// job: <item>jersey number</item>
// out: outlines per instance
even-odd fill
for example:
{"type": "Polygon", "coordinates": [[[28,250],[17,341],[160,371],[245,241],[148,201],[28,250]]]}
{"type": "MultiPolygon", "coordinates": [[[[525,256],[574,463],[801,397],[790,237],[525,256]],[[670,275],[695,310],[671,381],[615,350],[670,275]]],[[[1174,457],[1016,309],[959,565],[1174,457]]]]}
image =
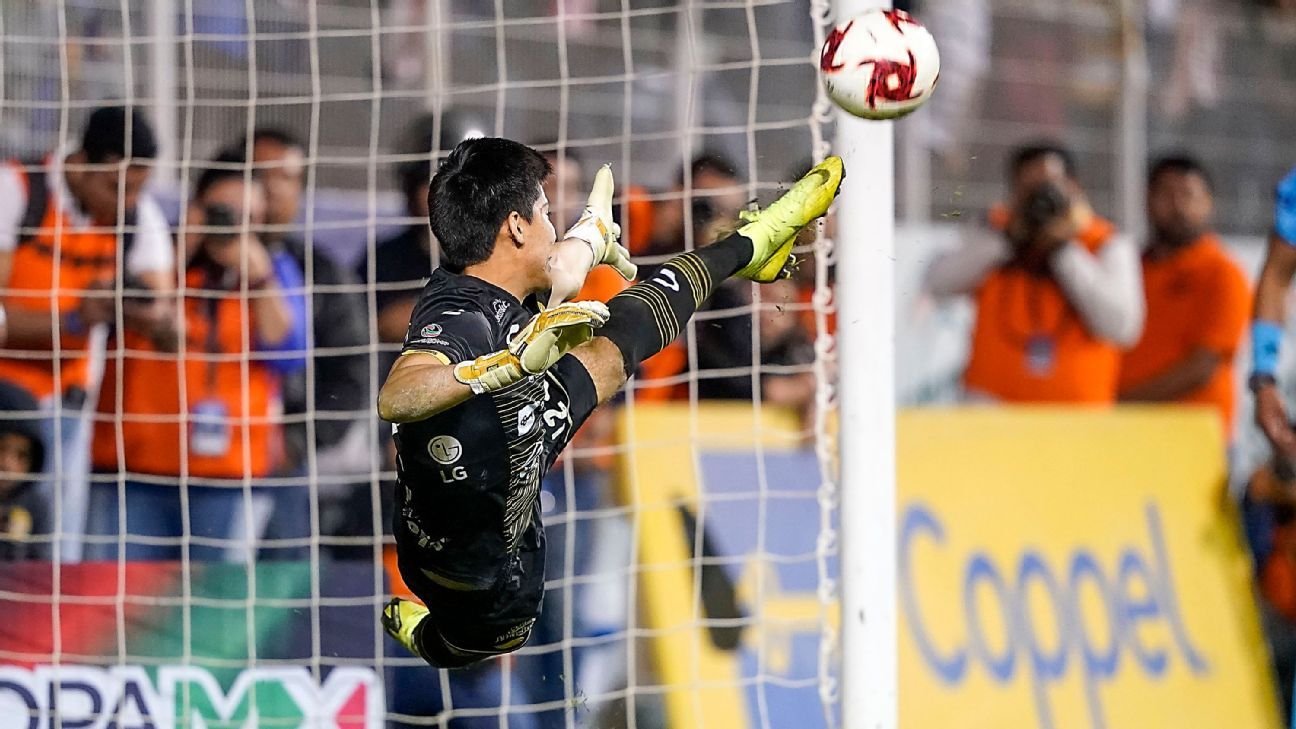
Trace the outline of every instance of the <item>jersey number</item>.
{"type": "Polygon", "coordinates": [[[652,280],[652,281],[672,290],[676,292],[680,292],[680,287],[675,273],[672,269],[666,268],[662,268],[652,280]]]}

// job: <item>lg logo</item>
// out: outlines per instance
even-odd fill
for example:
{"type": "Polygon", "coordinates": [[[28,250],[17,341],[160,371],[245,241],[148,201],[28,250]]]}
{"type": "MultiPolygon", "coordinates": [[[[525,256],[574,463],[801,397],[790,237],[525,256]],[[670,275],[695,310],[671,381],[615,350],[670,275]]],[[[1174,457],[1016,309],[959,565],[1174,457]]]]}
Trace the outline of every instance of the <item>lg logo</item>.
{"type": "MultiPolygon", "coordinates": [[[[433,460],[441,465],[450,466],[458,461],[463,454],[463,446],[455,437],[442,435],[434,438],[428,443],[428,453],[433,460]]],[[[461,466],[453,466],[452,468],[440,470],[441,479],[443,483],[453,483],[467,479],[466,469],[461,466]]]]}

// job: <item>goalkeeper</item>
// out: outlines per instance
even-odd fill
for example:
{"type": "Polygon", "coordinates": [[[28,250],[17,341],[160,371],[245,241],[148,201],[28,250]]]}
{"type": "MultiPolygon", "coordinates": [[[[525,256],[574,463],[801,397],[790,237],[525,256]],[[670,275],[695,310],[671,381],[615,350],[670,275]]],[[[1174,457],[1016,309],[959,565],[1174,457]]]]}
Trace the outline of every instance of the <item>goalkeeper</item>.
{"type": "Polygon", "coordinates": [[[826,159],[765,210],[747,215],[739,231],[709,246],[671,258],[648,279],[632,286],[608,302],[563,302],[575,294],[591,268],[606,262],[629,280],[635,276],[611,214],[613,183],[610,167],[599,170],[584,214],[559,242],[541,186],[551,167],[531,148],[506,139],[478,138],[459,143],[433,177],[429,191],[430,225],[441,250],[442,267],[433,272],[414,309],[402,353],[379,393],[379,415],[393,423],[398,457],[394,522],[399,568],[408,586],[427,606],[396,598],[385,607],[381,621],[390,635],[435,667],[459,667],[518,649],[527,641],[543,597],[545,539],[537,499],[542,477],[592,410],[615,394],[642,361],[669,344],[718,283],[733,275],[766,284],[786,274],[797,231],[826,212],[844,175],[840,158],[826,159]],[[546,292],[548,308],[538,312],[537,296],[546,292]]]}

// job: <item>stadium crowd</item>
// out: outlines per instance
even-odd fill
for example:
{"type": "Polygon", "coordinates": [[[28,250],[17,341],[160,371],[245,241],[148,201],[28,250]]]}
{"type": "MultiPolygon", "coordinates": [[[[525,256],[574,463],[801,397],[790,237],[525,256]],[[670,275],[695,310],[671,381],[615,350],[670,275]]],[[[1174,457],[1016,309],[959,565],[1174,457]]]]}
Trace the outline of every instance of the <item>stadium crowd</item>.
{"type": "MultiPolygon", "coordinates": [[[[187,204],[171,222],[145,190],[159,146],[143,114],[108,106],[89,115],[77,150],[53,150],[42,160],[10,161],[0,172],[0,559],[198,560],[305,559],[316,537],[326,558],[369,558],[387,523],[388,484],[375,504],[369,473],[391,470],[391,445],[369,426],[373,390],[397,356],[417,293],[439,258],[425,219],[435,125],[425,118],[411,126],[395,176],[410,225],[375,245],[357,264],[338,260],[301,237],[306,171],[305,145],[289,130],[268,127],[231,142],[192,172],[187,204]]],[[[1067,149],[1038,143],[1015,150],[1007,166],[1007,198],[964,232],[962,245],[932,260],[923,283],[935,298],[969,297],[977,308],[963,384],[968,402],[1108,404],[1143,402],[1191,402],[1216,409],[1227,442],[1235,431],[1235,364],[1252,309],[1252,286],[1212,229],[1213,191],[1211,173],[1189,154],[1166,155],[1151,162],[1147,195],[1148,241],[1133,240],[1089,204],[1067,149]]],[[[634,398],[652,401],[697,397],[775,403],[809,415],[815,404],[814,319],[808,313],[814,276],[798,276],[766,288],[726,283],[692,331],[643,365],[634,398]]],[[[748,202],[739,169],[721,155],[703,154],[665,191],[626,186],[619,212],[630,251],[647,267],[729,226],[748,202]]],[[[1288,687],[1296,646],[1296,533],[1286,487],[1296,481],[1283,428],[1267,427],[1280,455],[1253,479],[1243,508],[1273,633],[1293,646],[1277,656],[1288,687]]],[[[544,509],[551,514],[607,507],[614,414],[599,410],[545,483],[544,509]]],[[[555,172],[545,184],[558,226],[578,218],[590,172],[577,152],[546,152],[555,172]]],[[[597,538],[586,521],[562,518],[551,530],[551,545],[574,539],[578,575],[596,558],[597,538]]],[[[625,285],[611,270],[595,270],[578,297],[607,300],[625,285]]],[[[550,609],[536,633],[540,642],[562,638],[562,610],[550,609]]],[[[594,610],[580,613],[586,634],[606,629],[594,610]]],[[[1274,371],[1260,369],[1253,383],[1263,400],[1274,371]]],[[[437,149],[453,147],[456,130],[445,124],[437,149]]],[[[536,675],[561,673],[561,654],[541,658],[559,662],[536,675]]],[[[1296,235],[1296,222],[1273,236],[1296,235]]]]}

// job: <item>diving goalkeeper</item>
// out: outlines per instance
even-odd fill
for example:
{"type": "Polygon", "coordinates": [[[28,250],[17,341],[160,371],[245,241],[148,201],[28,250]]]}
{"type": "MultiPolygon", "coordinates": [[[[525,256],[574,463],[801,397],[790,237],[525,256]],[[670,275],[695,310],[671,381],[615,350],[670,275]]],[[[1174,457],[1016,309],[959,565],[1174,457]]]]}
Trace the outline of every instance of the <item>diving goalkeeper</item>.
{"type": "Polygon", "coordinates": [[[433,666],[460,667],[517,649],[526,643],[543,598],[545,538],[537,498],[542,477],[593,409],[616,393],[641,362],[670,343],[718,283],[733,275],[766,284],[786,274],[797,231],[828,211],[844,174],[840,158],[827,158],[766,209],[746,215],[739,231],[703,248],[674,257],[608,302],[563,302],[574,295],[593,266],[608,263],[629,280],[636,276],[611,215],[613,184],[610,167],[600,169],[582,218],[558,241],[541,185],[551,167],[537,151],[507,139],[477,138],[459,143],[432,178],[429,194],[430,224],[441,251],[441,267],[433,272],[414,309],[401,356],[388,375],[377,400],[380,417],[393,422],[398,456],[394,527],[401,576],[426,606],[398,598],[386,605],[381,622],[390,635],[433,666]]]}

